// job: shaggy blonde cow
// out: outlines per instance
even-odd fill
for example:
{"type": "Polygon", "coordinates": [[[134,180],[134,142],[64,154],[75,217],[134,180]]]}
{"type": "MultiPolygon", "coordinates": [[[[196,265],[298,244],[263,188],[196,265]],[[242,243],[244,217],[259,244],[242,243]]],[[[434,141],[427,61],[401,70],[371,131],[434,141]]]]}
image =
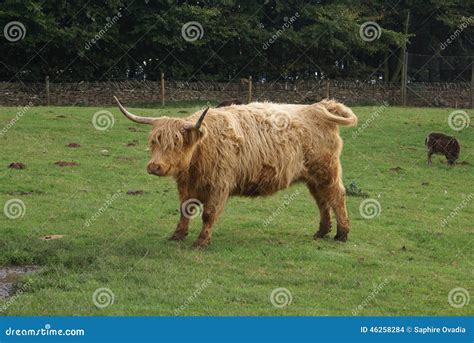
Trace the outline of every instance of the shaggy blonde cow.
{"type": "Polygon", "coordinates": [[[272,194],[297,182],[305,181],[320,210],[320,226],[314,237],[322,239],[331,229],[331,208],[335,214],[337,222],[337,233],[334,240],[347,241],[349,222],[346,207],[340,160],[342,141],[339,134],[339,125],[350,126],[356,125],[357,117],[349,108],[333,100],[326,100],[310,105],[299,105],[268,103],[255,103],[204,110],[202,114],[196,113],[186,118],[174,118],[164,117],[154,118],[137,116],[131,113],[115,98],[120,109],[125,116],[135,122],[152,125],[149,141],[151,158],[147,166],[148,173],[160,176],[172,176],[177,183],[181,205],[181,217],[171,240],[182,240],[187,236],[190,217],[187,205],[202,204],[202,231],[193,246],[202,247],[211,243],[212,226],[222,212],[229,196],[263,196],[272,194]]]}

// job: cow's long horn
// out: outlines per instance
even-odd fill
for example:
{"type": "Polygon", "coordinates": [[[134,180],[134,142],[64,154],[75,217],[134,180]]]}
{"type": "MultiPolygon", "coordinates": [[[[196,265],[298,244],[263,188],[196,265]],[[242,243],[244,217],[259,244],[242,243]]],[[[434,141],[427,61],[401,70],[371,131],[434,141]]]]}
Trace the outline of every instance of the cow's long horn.
{"type": "Polygon", "coordinates": [[[209,109],[209,107],[207,107],[203,112],[198,120],[195,125],[186,127],[186,129],[190,130],[194,129],[198,129],[200,128],[205,116],[207,113],[209,109]]]}
{"type": "Polygon", "coordinates": [[[143,117],[135,115],[129,112],[120,102],[116,96],[114,96],[119,108],[124,115],[131,120],[138,123],[145,124],[153,124],[153,123],[156,118],[148,117],[143,117]]]}

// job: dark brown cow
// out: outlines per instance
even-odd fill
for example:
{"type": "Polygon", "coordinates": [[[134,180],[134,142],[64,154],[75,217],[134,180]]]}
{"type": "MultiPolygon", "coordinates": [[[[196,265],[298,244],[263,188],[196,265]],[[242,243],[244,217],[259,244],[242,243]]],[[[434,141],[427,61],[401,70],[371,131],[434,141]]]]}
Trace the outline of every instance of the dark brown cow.
{"type": "Polygon", "coordinates": [[[425,144],[428,150],[428,164],[431,165],[432,161],[431,156],[434,154],[440,154],[445,156],[447,160],[449,165],[454,165],[456,160],[459,158],[460,150],[460,146],[458,142],[455,137],[449,136],[442,133],[430,133],[425,139],[425,144]]]}
{"type": "Polygon", "coordinates": [[[243,104],[240,100],[236,99],[231,99],[229,100],[225,100],[220,103],[215,107],[217,108],[224,107],[234,105],[241,105],[243,104]]]}

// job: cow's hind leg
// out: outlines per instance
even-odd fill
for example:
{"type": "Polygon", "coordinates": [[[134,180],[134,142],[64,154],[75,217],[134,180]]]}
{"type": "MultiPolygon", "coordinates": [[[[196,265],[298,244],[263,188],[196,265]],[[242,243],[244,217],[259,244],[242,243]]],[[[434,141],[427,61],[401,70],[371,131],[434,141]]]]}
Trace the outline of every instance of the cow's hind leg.
{"type": "Polygon", "coordinates": [[[324,204],[322,218],[326,218],[316,235],[317,238],[323,236],[328,232],[329,212],[327,209],[328,204],[332,208],[335,213],[337,224],[337,234],[333,239],[346,242],[349,230],[349,221],[346,207],[345,194],[345,189],[342,180],[342,173],[340,163],[337,159],[326,163],[315,168],[312,174],[313,179],[316,185],[316,198],[319,194],[321,203],[324,204]]]}
{"type": "Polygon", "coordinates": [[[347,214],[346,201],[346,191],[342,182],[339,178],[331,184],[330,195],[330,199],[331,205],[333,210],[336,215],[337,227],[337,235],[333,238],[337,241],[345,242],[349,233],[349,218],[347,214]]]}
{"type": "Polygon", "coordinates": [[[320,218],[319,229],[314,235],[314,239],[321,238],[325,237],[331,230],[331,216],[330,212],[331,206],[329,202],[329,195],[328,188],[323,186],[319,186],[314,182],[308,182],[307,185],[318,206],[320,214],[320,218]]]}
{"type": "Polygon", "coordinates": [[[336,216],[337,224],[337,233],[334,239],[336,240],[346,242],[349,231],[349,222],[346,205],[345,194],[345,190],[342,181],[336,183],[331,192],[331,198],[332,206],[336,216]]]}
{"type": "Polygon", "coordinates": [[[198,248],[207,246],[211,243],[212,231],[212,227],[215,222],[223,210],[228,197],[228,193],[224,191],[212,193],[211,194],[206,201],[204,201],[202,217],[202,228],[197,240],[193,244],[193,246],[198,248]]]}

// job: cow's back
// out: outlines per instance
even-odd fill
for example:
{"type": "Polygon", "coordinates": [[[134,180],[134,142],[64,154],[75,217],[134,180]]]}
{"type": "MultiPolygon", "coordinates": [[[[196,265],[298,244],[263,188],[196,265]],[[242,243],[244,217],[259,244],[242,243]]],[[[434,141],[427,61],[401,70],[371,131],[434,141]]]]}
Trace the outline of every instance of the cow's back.
{"type": "Polygon", "coordinates": [[[215,110],[209,113],[205,122],[207,135],[200,148],[201,156],[196,161],[200,168],[206,168],[200,172],[213,182],[229,188],[232,195],[254,196],[271,194],[287,187],[292,183],[306,177],[307,171],[308,159],[317,159],[319,153],[316,148],[322,139],[315,123],[308,119],[303,112],[305,105],[285,105],[262,103],[255,103],[244,106],[237,106],[215,110]],[[207,162],[206,166],[201,164],[203,157],[207,162]]]}

